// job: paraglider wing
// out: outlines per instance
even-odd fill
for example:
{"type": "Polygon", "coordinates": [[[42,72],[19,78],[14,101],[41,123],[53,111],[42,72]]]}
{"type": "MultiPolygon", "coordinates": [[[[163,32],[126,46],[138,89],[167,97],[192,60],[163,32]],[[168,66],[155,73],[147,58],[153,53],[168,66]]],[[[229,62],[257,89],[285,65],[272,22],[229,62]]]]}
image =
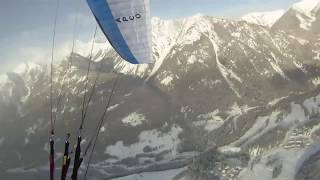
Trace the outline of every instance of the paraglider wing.
{"type": "Polygon", "coordinates": [[[125,60],[133,64],[153,63],[152,56],[151,27],[149,4],[149,0],[86,0],[99,25],[102,30],[110,43],[120,56],[125,60]]]}

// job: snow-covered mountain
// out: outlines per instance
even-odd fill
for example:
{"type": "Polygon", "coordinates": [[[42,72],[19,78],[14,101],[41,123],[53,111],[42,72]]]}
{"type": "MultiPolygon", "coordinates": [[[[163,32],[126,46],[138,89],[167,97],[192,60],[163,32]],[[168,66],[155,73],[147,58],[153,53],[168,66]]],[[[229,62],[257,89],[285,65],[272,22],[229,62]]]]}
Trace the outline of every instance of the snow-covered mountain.
{"type": "Polygon", "coordinates": [[[310,39],[314,39],[313,37],[314,35],[319,33],[319,22],[318,24],[319,19],[317,14],[319,11],[318,7],[320,3],[320,1],[318,0],[303,0],[299,2],[294,4],[273,26],[274,28],[283,30],[295,36],[310,39]]]}
{"type": "MultiPolygon", "coordinates": [[[[93,164],[89,176],[92,180],[122,176],[137,173],[143,174],[126,177],[132,179],[137,177],[154,178],[154,174],[143,173],[162,170],[167,174],[157,173],[162,177],[196,180],[201,179],[247,179],[270,178],[281,179],[301,174],[300,167],[318,152],[319,125],[320,40],[316,33],[303,36],[310,31],[292,32],[281,23],[286,22],[283,17],[290,21],[293,16],[286,16],[289,11],[271,28],[244,21],[222,19],[201,15],[175,20],[164,20],[157,18],[152,19],[153,33],[153,54],[156,61],[155,65],[130,65],[121,60],[112,49],[103,47],[95,50],[90,83],[92,85],[98,72],[101,71],[85,125],[84,146],[92,134],[99,119],[115,78],[121,75],[115,96],[108,111],[110,115],[101,129],[101,135],[94,154],[93,164]]],[[[0,77],[0,175],[6,179],[44,179],[47,175],[49,91],[49,72],[47,66],[28,63],[19,67],[16,71],[0,77]]],[[[81,112],[81,103],[88,59],[88,53],[78,52],[72,59],[68,58],[55,66],[54,79],[54,105],[63,86],[63,104],[57,109],[56,136],[57,163],[61,162],[61,154],[65,132],[70,131],[76,136],[81,112]],[[71,69],[66,68],[71,60],[73,65],[71,69]]],[[[315,22],[319,22],[319,17],[315,16],[315,22]]],[[[312,13],[318,14],[316,7],[312,13]]]]}
{"type": "MultiPolygon", "coordinates": [[[[244,20],[248,22],[264,26],[272,27],[276,22],[275,26],[279,27],[280,26],[287,27],[287,29],[296,29],[298,28],[304,30],[302,31],[307,31],[313,28],[312,26],[317,19],[316,17],[318,12],[319,12],[320,2],[319,0],[300,0],[299,2],[295,3],[286,11],[282,9],[268,12],[255,12],[247,14],[241,17],[241,20],[244,20]]],[[[305,34],[305,32],[302,33],[305,34]]]]}
{"type": "Polygon", "coordinates": [[[241,17],[241,19],[251,23],[254,23],[259,25],[271,27],[285,12],[285,10],[279,9],[281,10],[277,10],[269,12],[255,12],[247,14],[241,17]]]}
{"type": "Polygon", "coordinates": [[[314,11],[314,8],[318,6],[320,2],[320,0],[300,0],[300,1],[294,4],[293,3],[292,9],[294,9],[301,12],[305,14],[310,14],[310,11],[311,13],[313,9],[314,11]]]}

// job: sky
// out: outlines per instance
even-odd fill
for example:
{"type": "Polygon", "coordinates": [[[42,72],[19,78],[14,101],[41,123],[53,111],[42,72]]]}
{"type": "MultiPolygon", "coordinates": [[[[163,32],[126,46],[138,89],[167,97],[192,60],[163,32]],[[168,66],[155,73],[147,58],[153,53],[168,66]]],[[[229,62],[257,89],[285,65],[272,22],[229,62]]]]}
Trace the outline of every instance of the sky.
{"type": "MultiPolygon", "coordinates": [[[[48,61],[52,39],[53,19],[55,12],[56,0],[0,0],[0,74],[10,71],[18,64],[31,61],[48,61]]],[[[163,19],[172,19],[190,16],[197,14],[202,14],[227,18],[238,18],[247,13],[261,11],[267,11],[281,9],[285,9],[298,0],[150,0],[151,6],[151,15],[159,17],[163,19]]],[[[65,46],[70,46],[73,37],[75,18],[77,16],[80,20],[75,31],[77,35],[76,39],[87,42],[91,39],[95,27],[95,23],[85,0],[60,0],[60,5],[57,22],[56,43],[56,54],[66,49],[65,46]]],[[[55,57],[58,59],[63,57],[55,57]]]]}

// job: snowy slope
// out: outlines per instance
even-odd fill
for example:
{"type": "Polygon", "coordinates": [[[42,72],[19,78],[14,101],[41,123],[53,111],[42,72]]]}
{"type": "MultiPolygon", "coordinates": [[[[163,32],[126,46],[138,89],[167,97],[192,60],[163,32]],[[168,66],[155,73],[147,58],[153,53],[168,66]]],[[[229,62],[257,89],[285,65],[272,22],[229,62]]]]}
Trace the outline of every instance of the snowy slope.
{"type": "MultiPolygon", "coordinates": [[[[317,5],[319,8],[320,4],[320,0],[300,0],[300,1],[292,5],[290,9],[287,12],[290,11],[294,11],[297,13],[296,17],[301,21],[301,28],[307,29],[314,20],[314,16],[313,12],[317,10],[317,5]]],[[[281,9],[269,12],[255,12],[247,14],[241,17],[241,19],[251,23],[255,23],[256,24],[270,27],[277,21],[286,13],[286,11],[281,9]]]]}
{"type": "Polygon", "coordinates": [[[239,180],[254,180],[258,178],[262,180],[279,179],[294,180],[296,175],[304,164],[311,156],[320,151],[320,147],[317,141],[319,137],[315,132],[319,130],[319,125],[315,124],[311,125],[312,121],[316,122],[319,120],[318,113],[319,111],[318,106],[320,102],[320,96],[318,96],[307,99],[301,104],[291,104],[291,112],[283,114],[284,111],[278,109],[267,116],[258,118],[256,124],[243,136],[238,140],[240,141],[244,140],[251,144],[241,143],[243,147],[249,147],[249,150],[252,156],[252,159],[248,166],[239,176],[239,180]],[[286,135],[281,139],[276,139],[278,145],[274,146],[260,143],[265,135],[266,136],[274,131],[279,126],[289,129],[286,135]],[[302,110],[305,108],[306,111],[302,110]]]}
{"type": "Polygon", "coordinates": [[[320,1],[316,7],[315,7],[313,11],[316,12],[320,10],[320,1]]]}
{"type": "Polygon", "coordinates": [[[294,35],[294,36],[298,36],[304,38],[311,38],[312,33],[313,31],[316,35],[318,33],[316,29],[318,28],[315,22],[316,22],[317,18],[317,14],[316,13],[317,7],[320,3],[320,1],[318,0],[302,0],[292,5],[292,7],[273,25],[274,29],[280,29],[290,33],[294,35]]]}
{"type": "Polygon", "coordinates": [[[115,67],[119,72],[138,76],[143,77],[146,75],[146,72],[152,72],[147,76],[152,76],[158,69],[161,65],[163,60],[165,59],[171,48],[176,42],[179,36],[179,34],[183,25],[183,22],[175,20],[163,20],[157,17],[153,17],[151,21],[152,25],[152,29],[153,51],[153,57],[156,61],[154,65],[133,65],[121,60],[117,59],[116,65],[115,67]]]}
{"type": "Polygon", "coordinates": [[[320,0],[302,0],[292,5],[291,9],[297,12],[297,17],[301,22],[300,28],[306,28],[312,24],[315,20],[315,13],[319,7],[320,5],[320,0]]]}
{"type": "Polygon", "coordinates": [[[269,12],[255,12],[247,14],[241,17],[241,19],[251,23],[257,24],[259,25],[271,27],[285,12],[285,10],[279,9],[281,10],[277,10],[269,12]]]}
{"type": "Polygon", "coordinates": [[[292,8],[301,12],[305,14],[310,14],[313,9],[320,3],[320,0],[300,0],[299,2],[295,3],[292,7],[292,8]]]}

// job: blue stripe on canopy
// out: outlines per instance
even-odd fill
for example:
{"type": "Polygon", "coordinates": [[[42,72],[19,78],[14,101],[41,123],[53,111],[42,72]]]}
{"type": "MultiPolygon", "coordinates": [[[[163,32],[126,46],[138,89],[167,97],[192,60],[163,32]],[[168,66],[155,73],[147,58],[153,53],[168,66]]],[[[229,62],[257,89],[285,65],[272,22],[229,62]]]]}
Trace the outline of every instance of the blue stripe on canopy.
{"type": "Polygon", "coordinates": [[[120,56],[125,60],[133,64],[139,64],[139,62],[134,56],[127,44],[118,27],[115,21],[110,8],[106,1],[107,0],[87,0],[87,2],[99,25],[102,30],[110,43],[120,56]]]}

